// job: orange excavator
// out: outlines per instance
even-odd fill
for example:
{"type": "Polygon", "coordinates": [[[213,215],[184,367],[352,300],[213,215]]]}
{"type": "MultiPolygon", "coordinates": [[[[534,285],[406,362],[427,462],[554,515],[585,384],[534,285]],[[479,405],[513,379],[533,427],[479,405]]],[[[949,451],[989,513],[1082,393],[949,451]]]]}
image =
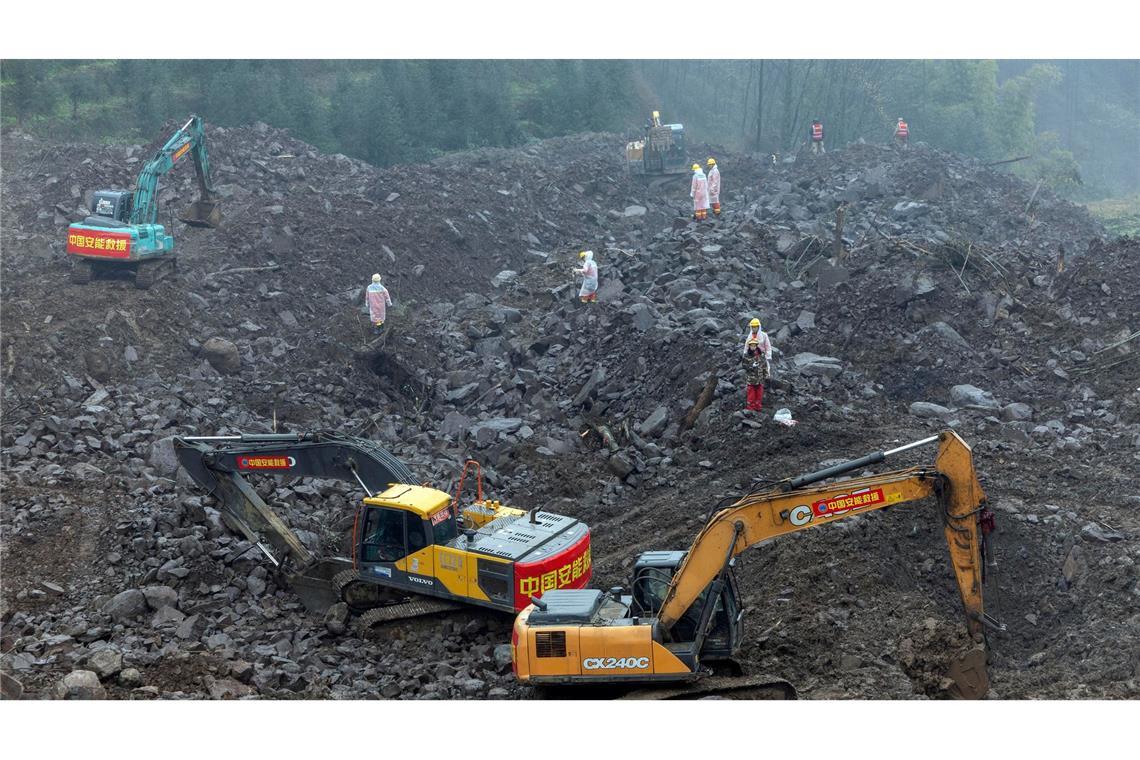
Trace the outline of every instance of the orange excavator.
{"type": "Polygon", "coordinates": [[[517,615],[512,634],[513,668],[520,682],[539,685],[627,684],[656,688],[659,696],[719,695],[752,698],[795,698],[795,689],[784,680],[741,676],[734,661],[743,637],[743,610],[733,571],[736,556],[747,548],[782,535],[827,525],[845,518],[933,497],[937,502],[973,648],[950,664],[954,696],[977,699],[988,690],[982,625],[1001,626],[984,614],[982,592],[986,538],[994,523],[974,468],[971,449],[955,432],[949,432],[776,483],[749,494],[713,514],[688,551],[651,551],[642,553],[633,566],[629,593],[619,587],[608,592],[592,589],[552,590],[537,598],[517,615]],[[861,470],[907,450],[939,442],[934,465],[824,483],[838,476],[861,470]]]}

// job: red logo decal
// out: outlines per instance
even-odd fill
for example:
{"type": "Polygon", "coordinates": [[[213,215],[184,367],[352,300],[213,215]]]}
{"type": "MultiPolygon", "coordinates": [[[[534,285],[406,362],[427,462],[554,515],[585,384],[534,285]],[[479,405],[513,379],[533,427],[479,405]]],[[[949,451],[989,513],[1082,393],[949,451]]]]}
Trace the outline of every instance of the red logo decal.
{"type": "Polygon", "coordinates": [[[237,457],[236,463],[239,470],[257,470],[290,469],[296,465],[295,457],[278,455],[260,455],[252,456],[242,455],[237,457]]]}
{"type": "Polygon", "coordinates": [[[132,237],[128,234],[103,232],[92,230],[69,230],[66,249],[67,253],[72,254],[110,258],[129,258],[132,244],[132,237]]]}
{"type": "Polygon", "coordinates": [[[813,504],[813,512],[818,516],[836,514],[877,504],[883,503],[885,499],[882,489],[877,489],[873,491],[865,491],[849,495],[843,495],[813,504]]]}

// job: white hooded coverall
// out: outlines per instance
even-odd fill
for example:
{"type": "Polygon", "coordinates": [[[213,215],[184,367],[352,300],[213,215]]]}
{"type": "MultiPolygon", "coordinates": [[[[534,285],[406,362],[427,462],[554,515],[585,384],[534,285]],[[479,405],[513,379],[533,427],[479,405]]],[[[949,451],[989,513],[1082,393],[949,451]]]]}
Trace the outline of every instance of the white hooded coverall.
{"type": "Polygon", "coordinates": [[[579,292],[579,297],[587,297],[595,294],[598,288],[598,266],[593,260],[593,251],[586,251],[582,267],[575,272],[584,276],[582,285],[579,292]]]}

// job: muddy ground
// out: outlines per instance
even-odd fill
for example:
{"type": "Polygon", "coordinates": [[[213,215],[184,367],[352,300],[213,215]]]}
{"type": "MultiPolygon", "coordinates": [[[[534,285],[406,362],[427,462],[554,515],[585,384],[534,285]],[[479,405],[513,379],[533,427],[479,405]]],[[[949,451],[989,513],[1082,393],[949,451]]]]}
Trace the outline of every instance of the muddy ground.
{"type": "MultiPolygon", "coordinates": [[[[146,291],[119,277],[72,285],[62,243],[93,189],[128,186],[151,146],[62,145],[13,132],[2,137],[2,566],[4,697],[219,698],[542,697],[514,683],[503,650],[511,619],[470,611],[364,631],[307,614],[249,544],[222,527],[212,503],[178,470],[168,442],[176,435],[289,430],[336,430],[376,439],[429,482],[451,489],[465,457],[482,460],[495,498],[581,517],[592,526],[597,586],[621,585],[637,551],[686,548],[713,504],[750,486],[954,428],[969,442],[998,523],[985,605],[1008,630],[989,634],[991,698],[1122,698],[1140,694],[1140,519],[1140,339],[1140,243],[1109,239],[1084,210],[975,162],[918,145],[907,153],[861,144],[796,164],[717,154],[725,181],[724,216],[699,226],[688,219],[686,180],[652,187],[624,175],[617,136],[584,135],[383,170],[319,151],[261,124],[208,132],[226,222],[215,232],[175,225],[180,272],[146,291]],[[746,323],[760,315],[777,349],[763,415],[744,415],[739,350],[746,323]],[[378,270],[397,302],[383,344],[369,348],[361,290],[378,270]],[[582,306],[571,270],[584,247],[596,251],[602,272],[601,302],[582,306]],[[591,423],[617,431],[619,452],[599,450],[578,434],[591,423]],[[681,424],[712,375],[715,396],[688,430],[681,424]],[[833,246],[836,209],[845,210],[841,246],[833,246]],[[771,421],[778,407],[793,412],[794,428],[771,421]]],[[[962,635],[961,613],[934,504],[915,504],[782,539],[748,554],[738,575],[749,612],[743,665],[787,679],[807,698],[920,698],[945,696],[940,668],[962,635]]],[[[258,483],[312,547],[341,550],[358,493],[346,483],[258,483]]],[[[175,210],[194,198],[187,167],[164,183],[164,207],[175,210]]],[[[930,450],[907,453],[898,466],[928,462],[930,450]]]]}

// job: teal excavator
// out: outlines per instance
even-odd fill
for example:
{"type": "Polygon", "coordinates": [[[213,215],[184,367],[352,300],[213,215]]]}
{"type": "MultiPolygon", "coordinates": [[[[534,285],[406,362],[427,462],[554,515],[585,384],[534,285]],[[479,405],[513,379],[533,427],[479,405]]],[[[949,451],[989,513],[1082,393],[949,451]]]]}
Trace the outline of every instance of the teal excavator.
{"type": "Polygon", "coordinates": [[[199,190],[199,198],[180,214],[179,220],[192,227],[217,228],[221,221],[218,196],[212,185],[203,122],[197,115],[191,115],[188,121],[170,137],[152,159],[145,164],[136,181],[134,190],[99,190],[93,193],[89,217],[68,227],[66,253],[72,260],[72,281],[80,284],[90,282],[98,272],[116,269],[134,270],[136,287],[145,289],[175,270],[176,260],[174,240],[163,225],[158,223],[159,205],[158,201],[159,179],[188,154],[193,159],[199,190]]]}

